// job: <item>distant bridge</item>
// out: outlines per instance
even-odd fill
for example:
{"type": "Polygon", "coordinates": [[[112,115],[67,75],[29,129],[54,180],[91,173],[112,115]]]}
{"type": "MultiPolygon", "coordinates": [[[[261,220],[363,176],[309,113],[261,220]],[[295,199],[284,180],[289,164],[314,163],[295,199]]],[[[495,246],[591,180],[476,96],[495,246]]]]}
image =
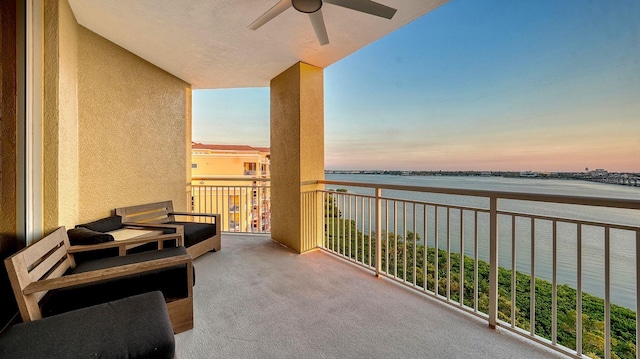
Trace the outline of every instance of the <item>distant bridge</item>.
{"type": "Polygon", "coordinates": [[[626,185],[631,186],[640,187],[640,177],[634,176],[610,176],[612,177],[592,178],[587,180],[597,182],[615,184],[626,185]]]}

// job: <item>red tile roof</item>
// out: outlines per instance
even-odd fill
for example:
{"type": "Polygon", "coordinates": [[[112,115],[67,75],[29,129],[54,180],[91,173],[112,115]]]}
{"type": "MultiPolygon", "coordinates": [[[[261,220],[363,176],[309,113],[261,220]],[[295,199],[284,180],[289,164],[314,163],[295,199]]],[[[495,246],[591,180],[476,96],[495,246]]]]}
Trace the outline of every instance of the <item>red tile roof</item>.
{"type": "Polygon", "coordinates": [[[247,151],[256,152],[254,151],[261,152],[270,152],[270,147],[255,147],[247,145],[235,145],[213,144],[205,144],[193,142],[192,145],[192,149],[205,149],[217,151],[247,151]]]}

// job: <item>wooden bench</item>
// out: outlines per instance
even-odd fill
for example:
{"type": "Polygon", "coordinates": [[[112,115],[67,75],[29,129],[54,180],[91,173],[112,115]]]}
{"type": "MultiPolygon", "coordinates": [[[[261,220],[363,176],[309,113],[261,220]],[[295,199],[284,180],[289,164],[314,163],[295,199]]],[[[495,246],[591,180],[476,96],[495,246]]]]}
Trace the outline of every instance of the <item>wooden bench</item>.
{"type": "Polygon", "coordinates": [[[115,208],[115,214],[122,217],[123,226],[124,225],[162,228],[166,230],[171,230],[184,235],[185,247],[194,259],[205,253],[211,251],[219,251],[221,248],[221,223],[219,214],[206,214],[200,213],[178,212],[174,212],[172,201],[164,201],[160,202],[119,208],[115,208]],[[176,221],[176,216],[199,217],[211,222],[176,221]]]}
{"type": "MultiPolygon", "coordinates": [[[[41,319],[44,315],[42,306],[43,302],[56,303],[55,297],[75,300],[73,305],[84,307],[150,291],[147,283],[160,283],[163,273],[170,273],[172,279],[178,274],[180,283],[168,283],[179,288],[180,296],[168,296],[166,292],[171,292],[160,288],[150,289],[163,291],[173,330],[177,333],[193,328],[193,275],[192,258],[182,246],[167,249],[160,251],[153,251],[118,257],[98,259],[82,263],[77,268],[73,253],[116,247],[121,244],[113,241],[93,245],[71,246],[65,228],[61,227],[51,234],[25,248],[5,260],[5,264],[22,319],[26,322],[41,319]],[[105,294],[105,298],[95,298],[96,293],[105,294]]],[[[145,243],[156,241],[176,240],[182,245],[182,236],[171,234],[162,236],[132,239],[130,243],[145,243]]],[[[79,308],[64,308],[70,310],[79,308]]]]}

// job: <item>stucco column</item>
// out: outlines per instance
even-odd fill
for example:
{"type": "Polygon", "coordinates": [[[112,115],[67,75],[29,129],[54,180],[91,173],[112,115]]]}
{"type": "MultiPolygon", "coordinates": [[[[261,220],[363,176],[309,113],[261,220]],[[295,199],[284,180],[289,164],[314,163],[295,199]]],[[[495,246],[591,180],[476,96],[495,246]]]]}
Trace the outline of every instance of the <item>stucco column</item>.
{"type": "MultiPolygon", "coordinates": [[[[270,138],[271,154],[271,234],[273,239],[301,253],[315,248],[315,243],[303,238],[302,231],[303,211],[310,211],[301,207],[301,192],[318,188],[321,186],[300,186],[304,182],[324,179],[324,112],[323,69],[299,62],[271,80],[270,138]]],[[[320,213],[314,210],[316,217],[320,213]]]]}

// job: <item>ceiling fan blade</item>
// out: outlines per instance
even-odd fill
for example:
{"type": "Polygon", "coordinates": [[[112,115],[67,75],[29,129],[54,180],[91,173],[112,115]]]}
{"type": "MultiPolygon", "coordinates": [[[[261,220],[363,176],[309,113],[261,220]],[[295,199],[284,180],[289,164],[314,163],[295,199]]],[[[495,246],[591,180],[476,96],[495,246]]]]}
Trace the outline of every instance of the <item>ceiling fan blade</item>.
{"type": "Polygon", "coordinates": [[[286,10],[291,6],[291,0],[282,0],[268,10],[247,27],[252,30],[256,30],[286,10]]]}
{"type": "Polygon", "coordinates": [[[394,16],[397,10],[393,8],[387,6],[370,0],[323,0],[323,2],[347,8],[358,11],[377,16],[385,18],[390,19],[394,16]]]}
{"type": "Polygon", "coordinates": [[[329,40],[324,20],[321,9],[317,11],[309,14],[310,19],[317,38],[320,44],[321,45],[325,45],[329,43],[329,40]]]}

